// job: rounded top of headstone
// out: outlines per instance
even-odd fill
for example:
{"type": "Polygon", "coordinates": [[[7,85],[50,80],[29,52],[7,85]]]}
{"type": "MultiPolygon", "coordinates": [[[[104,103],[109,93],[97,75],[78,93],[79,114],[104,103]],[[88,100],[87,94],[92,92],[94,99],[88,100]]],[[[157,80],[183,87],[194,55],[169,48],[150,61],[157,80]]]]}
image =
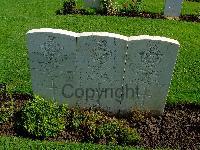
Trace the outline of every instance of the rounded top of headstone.
{"type": "Polygon", "coordinates": [[[104,36],[109,37],[116,38],[128,41],[135,40],[146,40],[144,39],[150,40],[154,40],[168,42],[175,44],[180,45],[178,41],[176,40],[164,37],[158,36],[141,35],[137,36],[130,36],[130,37],[118,34],[106,32],[86,32],[78,33],[70,31],[59,29],[45,28],[41,28],[39,29],[33,29],[28,31],[27,34],[38,33],[45,33],[43,32],[50,33],[54,33],[67,35],[76,37],[85,36],[104,36]]]}
{"type": "Polygon", "coordinates": [[[133,36],[129,37],[129,41],[134,40],[151,40],[160,41],[167,42],[175,44],[180,45],[178,41],[173,39],[168,38],[159,36],[154,36],[144,35],[141,35],[137,36],[133,36]]]}

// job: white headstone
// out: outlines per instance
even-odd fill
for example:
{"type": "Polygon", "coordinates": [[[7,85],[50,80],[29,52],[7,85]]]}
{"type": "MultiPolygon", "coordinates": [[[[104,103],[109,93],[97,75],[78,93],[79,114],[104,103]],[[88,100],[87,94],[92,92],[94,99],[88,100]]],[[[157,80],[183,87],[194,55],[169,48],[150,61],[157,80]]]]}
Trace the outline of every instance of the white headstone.
{"type": "Polygon", "coordinates": [[[165,3],[164,16],[167,17],[179,17],[181,13],[182,4],[183,0],[166,0],[165,3]]]}
{"type": "Polygon", "coordinates": [[[50,98],[58,101],[61,103],[68,103],[70,107],[77,105],[81,107],[87,107],[96,106],[112,112],[126,112],[134,108],[145,110],[155,111],[162,113],[164,107],[167,94],[176,59],[179,44],[177,41],[161,37],[143,36],[128,37],[116,34],[103,32],[77,33],[55,29],[35,29],[28,32],[28,43],[30,64],[32,83],[33,92],[46,98],[50,98]]]}
{"type": "Polygon", "coordinates": [[[81,77],[80,84],[81,88],[85,90],[85,96],[79,102],[79,106],[90,106],[94,105],[96,106],[100,106],[107,110],[114,111],[118,111],[119,107],[118,106],[118,99],[110,94],[118,88],[121,88],[122,84],[123,76],[124,70],[123,72],[125,57],[125,51],[127,47],[126,37],[108,33],[96,33],[83,33],[78,39],[77,54],[77,60],[80,60],[77,66],[79,71],[80,79],[81,77]]]}
{"type": "MultiPolygon", "coordinates": [[[[77,74],[75,73],[76,69],[76,46],[77,34],[68,31],[49,29],[36,29],[28,32],[28,44],[29,52],[30,66],[31,72],[32,86],[34,93],[42,96],[46,98],[57,99],[62,102],[66,102],[70,105],[75,105],[76,101],[75,97],[70,97],[70,102],[68,96],[70,95],[66,95],[65,91],[66,89],[70,90],[72,88],[68,85],[78,86],[75,84],[78,83],[77,74]]],[[[69,92],[69,90],[67,94],[71,92],[69,92]]]]}
{"type": "Polygon", "coordinates": [[[163,37],[145,36],[139,36],[135,37],[130,37],[128,44],[128,49],[126,61],[125,76],[125,80],[124,85],[130,89],[133,89],[134,93],[133,96],[130,94],[128,94],[128,97],[124,103],[123,101],[123,108],[127,109],[133,107],[145,110],[149,110],[153,111],[162,112],[165,105],[165,101],[170,83],[174,67],[176,60],[177,53],[179,46],[178,42],[174,40],[168,39],[163,37]]]}
{"type": "Polygon", "coordinates": [[[84,7],[88,8],[92,8],[99,9],[100,7],[100,0],[84,0],[84,7]]]}

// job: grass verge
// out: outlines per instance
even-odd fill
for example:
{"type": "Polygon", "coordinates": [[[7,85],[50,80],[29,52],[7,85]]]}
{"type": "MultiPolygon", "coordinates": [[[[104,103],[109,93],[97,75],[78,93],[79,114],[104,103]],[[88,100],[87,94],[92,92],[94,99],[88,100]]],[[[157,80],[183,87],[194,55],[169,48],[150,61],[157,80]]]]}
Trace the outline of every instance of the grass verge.
{"type": "Polygon", "coordinates": [[[86,143],[69,143],[55,142],[45,141],[33,140],[17,137],[9,137],[1,136],[0,139],[0,149],[3,150],[18,149],[22,150],[31,149],[53,149],[60,150],[67,149],[72,150],[77,149],[86,150],[84,149],[91,150],[96,149],[101,150],[108,149],[112,150],[111,149],[121,150],[123,149],[135,150],[144,150],[141,148],[125,147],[117,146],[99,145],[92,144],[86,143]]]}
{"type": "MultiPolygon", "coordinates": [[[[1,30],[0,39],[0,82],[5,82],[10,90],[23,93],[31,93],[31,85],[30,74],[28,66],[28,58],[26,44],[26,32],[31,29],[36,28],[58,28],[78,32],[111,32],[129,36],[144,34],[162,36],[178,40],[181,45],[174,74],[167,101],[169,103],[186,102],[199,103],[200,95],[200,58],[200,33],[199,35],[200,27],[200,23],[177,21],[170,20],[134,18],[109,16],[84,16],[78,15],[56,16],[54,12],[62,7],[62,1],[59,2],[55,0],[50,1],[40,0],[35,0],[30,2],[23,0],[18,0],[14,3],[10,0],[2,0],[0,4],[1,11],[0,12],[0,32],[1,30]]],[[[151,6],[160,2],[148,1],[146,5],[151,6]]],[[[193,3],[199,8],[200,3],[193,3]]],[[[152,6],[150,11],[155,10],[152,6]]]]}

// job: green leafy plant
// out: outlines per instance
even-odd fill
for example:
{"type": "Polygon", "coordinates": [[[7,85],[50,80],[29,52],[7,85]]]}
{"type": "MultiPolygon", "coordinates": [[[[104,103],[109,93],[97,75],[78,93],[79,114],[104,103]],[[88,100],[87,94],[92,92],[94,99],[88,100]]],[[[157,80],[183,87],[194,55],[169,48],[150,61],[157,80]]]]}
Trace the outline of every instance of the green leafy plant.
{"type": "Polygon", "coordinates": [[[30,101],[22,108],[21,115],[21,119],[20,123],[23,129],[32,135],[36,136],[37,137],[44,137],[55,136],[58,132],[62,131],[65,127],[65,116],[67,112],[67,106],[63,104],[64,105],[59,105],[56,103],[50,100],[46,100],[38,96],[34,96],[36,97],[31,101],[30,101]]]}
{"type": "Polygon", "coordinates": [[[67,119],[67,129],[72,130],[80,134],[78,135],[82,135],[83,141],[86,141],[96,143],[112,144],[113,145],[120,144],[124,145],[137,143],[140,139],[140,137],[136,130],[129,127],[125,121],[120,121],[118,120],[114,117],[110,117],[108,116],[104,113],[98,110],[90,110],[74,108],[75,109],[70,109],[67,119]]]}
{"type": "Polygon", "coordinates": [[[126,122],[121,121],[114,119],[110,120],[110,121],[103,124],[99,126],[98,127],[96,131],[96,135],[99,136],[100,139],[104,139],[106,140],[106,144],[112,144],[117,145],[115,144],[124,145],[133,145],[138,143],[141,139],[140,135],[138,134],[136,130],[130,127],[126,124],[126,122]]]}
{"type": "Polygon", "coordinates": [[[98,124],[104,120],[104,114],[102,112],[98,111],[91,110],[87,110],[76,108],[72,109],[71,109],[69,114],[67,118],[67,127],[71,130],[73,130],[83,135],[83,140],[88,141],[92,141],[96,140],[94,138],[97,124],[98,124]]]}
{"type": "Polygon", "coordinates": [[[7,122],[13,115],[14,113],[14,104],[15,106],[14,100],[10,91],[7,91],[7,89],[6,84],[2,83],[0,83],[0,124],[7,122]]]}
{"type": "Polygon", "coordinates": [[[142,1],[143,0],[135,0],[135,7],[134,8],[136,12],[141,12],[142,10],[142,6],[143,8],[142,3],[143,5],[142,1]]]}
{"type": "Polygon", "coordinates": [[[142,0],[126,0],[124,3],[120,4],[116,2],[118,1],[112,0],[101,0],[100,4],[100,8],[98,9],[86,7],[84,7],[84,3],[82,1],[82,3],[78,1],[74,0],[68,0],[63,3],[63,8],[62,10],[58,10],[57,14],[85,14],[89,15],[100,14],[98,13],[105,15],[117,15],[121,13],[131,13],[140,12],[142,7],[142,0]]]}
{"type": "Polygon", "coordinates": [[[0,105],[0,124],[3,123],[4,123],[9,120],[9,118],[13,116],[14,112],[14,100],[12,99],[10,100],[6,100],[1,102],[0,105]]]}
{"type": "Polygon", "coordinates": [[[118,136],[119,125],[118,122],[114,121],[110,122],[107,122],[100,125],[98,127],[96,131],[96,137],[97,135],[99,139],[104,139],[107,145],[108,144],[117,144],[117,140],[118,136]]]}
{"type": "Polygon", "coordinates": [[[137,130],[130,127],[127,125],[122,125],[124,126],[120,126],[118,134],[119,135],[118,139],[118,143],[121,145],[134,145],[138,143],[141,139],[141,138],[137,131],[135,131],[137,130]]]}
{"type": "Polygon", "coordinates": [[[102,0],[101,3],[101,10],[103,14],[108,15],[117,15],[119,12],[119,6],[117,2],[113,0],[102,0]]]}
{"type": "Polygon", "coordinates": [[[200,0],[187,0],[185,1],[196,2],[200,2],[200,0]]]}
{"type": "Polygon", "coordinates": [[[139,13],[142,9],[142,0],[127,0],[121,5],[120,10],[120,12],[124,14],[125,13],[139,13]]]}
{"type": "Polygon", "coordinates": [[[63,5],[63,14],[70,14],[77,13],[76,2],[75,0],[67,0],[69,1],[65,1],[63,5]]]}
{"type": "Polygon", "coordinates": [[[84,12],[85,12],[86,15],[93,15],[97,14],[97,10],[93,8],[86,8],[84,12]]]}
{"type": "Polygon", "coordinates": [[[70,14],[94,14],[95,10],[89,8],[87,9],[83,9],[82,6],[83,8],[83,3],[80,2],[75,0],[68,0],[63,3],[63,7],[62,9],[57,11],[57,14],[65,14],[63,15],[70,14]]]}

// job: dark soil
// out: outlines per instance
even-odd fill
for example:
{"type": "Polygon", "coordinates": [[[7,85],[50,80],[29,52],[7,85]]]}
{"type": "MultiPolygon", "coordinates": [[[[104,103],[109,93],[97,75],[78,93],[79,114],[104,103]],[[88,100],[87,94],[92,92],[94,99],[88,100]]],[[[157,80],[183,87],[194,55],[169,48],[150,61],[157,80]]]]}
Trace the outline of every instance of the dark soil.
{"type": "MultiPolygon", "coordinates": [[[[170,105],[172,106],[167,105],[165,109],[164,114],[161,116],[138,114],[133,114],[127,115],[122,119],[126,119],[131,126],[136,128],[141,135],[143,139],[138,145],[149,148],[154,148],[159,147],[166,148],[191,149],[200,149],[200,106],[192,104],[178,104],[176,105],[170,105]],[[137,116],[144,116],[138,119],[137,116]]],[[[6,123],[0,125],[0,135],[6,135],[11,136],[11,135],[28,137],[33,138],[19,130],[17,130],[14,126],[17,119],[17,114],[15,117],[11,119],[6,123]]],[[[45,139],[47,140],[56,141],[63,141],[67,140],[72,141],[81,141],[81,136],[71,131],[66,131],[59,133],[57,137],[45,139]]],[[[32,96],[16,94],[12,96],[16,102],[15,106],[16,108],[16,114],[20,109],[27,101],[29,98],[30,100],[32,96]]],[[[3,100],[1,97],[0,105],[3,100]]],[[[115,116],[119,118],[121,117],[115,116]]]]}
{"type": "Polygon", "coordinates": [[[133,127],[136,127],[143,138],[141,145],[147,147],[163,147],[167,148],[168,147],[172,148],[185,149],[200,149],[200,106],[199,106],[192,104],[187,104],[183,105],[179,104],[179,105],[170,106],[166,106],[164,113],[162,116],[156,117],[151,116],[146,118],[145,119],[144,121],[135,123],[135,122],[132,123],[133,127]]]}
{"type": "MultiPolygon", "coordinates": [[[[159,13],[146,12],[142,11],[144,12],[139,12],[139,13],[134,11],[132,12],[122,12],[115,15],[116,16],[120,16],[135,17],[139,17],[153,19],[166,19],[163,14],[159,13]]],[[[169,17],[167,18],[171,19],[169,18],[182,21],[192,22],[196,22],[199,23],[200,21],[200,15],[182,15],[180,17],[172,18],[174,17],[169,17]]],[[[66,7],[62,8],[64,9],[58,10],[57,9],[56,14],[59,15],[76,14],[87,15],[84,10],[65,10],[66,7]]],[[[99,13],[96,14],[98,15],[102,15],[102,16],[106,14],[102,14],[102,12],[99,13]]]]}
{"type": "MultiPolygon", "coordinates": [[[[138,12],[132,12],[134,13],[119,14],[119,16],[123,16],[136,17],[148,18],[153,19],[166,19],[163,14],[158,13],[144,12],[136,13],[138,12]]],[[[176,20],[191,22],[198,22],[199,24],[200,20],[200,16],[196,15],[182,15],[178,18],[173,18],[176,20]]],[[[173,19],[172,17],[171,19],[173,19]]]]}

